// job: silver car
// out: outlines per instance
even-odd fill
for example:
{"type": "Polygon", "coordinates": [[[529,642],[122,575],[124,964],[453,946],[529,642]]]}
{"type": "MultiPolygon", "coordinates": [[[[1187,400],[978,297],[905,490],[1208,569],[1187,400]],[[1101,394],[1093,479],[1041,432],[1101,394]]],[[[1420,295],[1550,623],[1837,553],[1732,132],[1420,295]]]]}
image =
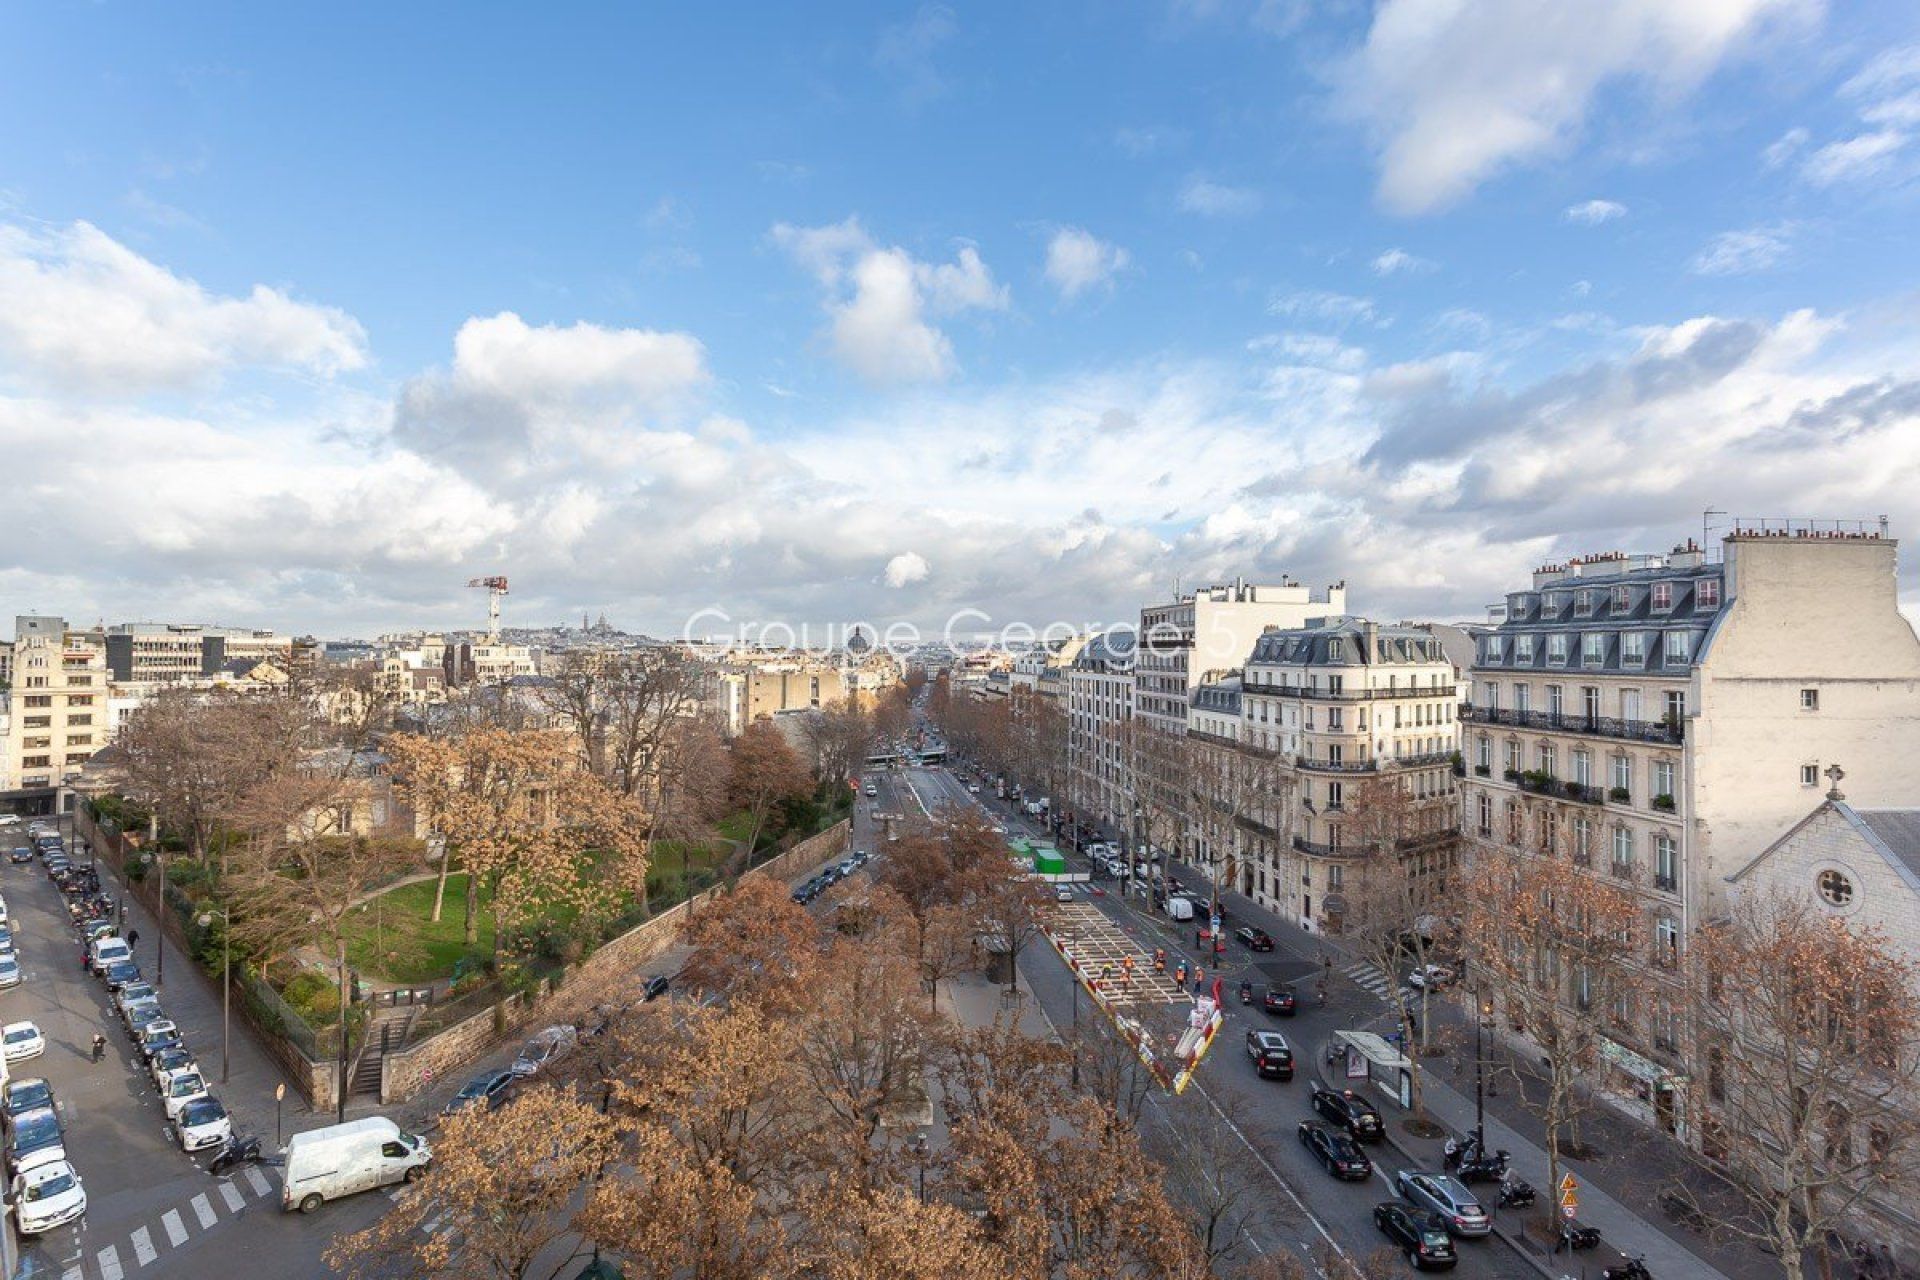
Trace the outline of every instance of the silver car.
{"type": "Polygon", "coordinates": [[[1471,1191],[1453,1176],[1403,1169],[1395,1176],[1395,1191],[1404,1199],[1418,1206],[1438,1213],[1444,1220],[1450,1233],[1458,1237],[1484,1237],[1492,1231],[1490,1216],[1471,1191]]]}

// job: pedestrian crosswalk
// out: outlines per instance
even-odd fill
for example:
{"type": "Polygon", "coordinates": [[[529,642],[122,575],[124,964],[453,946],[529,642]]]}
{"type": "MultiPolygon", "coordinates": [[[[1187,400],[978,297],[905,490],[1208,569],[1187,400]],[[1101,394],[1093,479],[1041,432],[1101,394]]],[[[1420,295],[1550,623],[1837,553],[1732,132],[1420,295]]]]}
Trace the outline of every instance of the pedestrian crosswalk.
{"type": "Polygon", "coordinates": [[[1342,970],[1343,974],[1384,1002],[1392,1003],[1396,984],[1376,966],[1368,963],[1356,963],[1347,966],[1342,970]]]}
{"type": "Polygon", "coordinates": [[[88,1280],[96,1275],[101,1280],[121,1280],[131,1272],[143,1270],[158,1261],[166,1250],[184,1248],[197,1232],[211,1231],[226,1219],[239,1215],[251,1202],[271,1200],[276,1195],[272,1180],[256,1166],[245,1166],[238,1174],[215,1181],[213,1192],[196,1194],[186,1204],[164,1211],[158,1217],[131,1230],[125,1239],[93,1249],[90,1267],[85,1252],[68,1259],[59,1273],[62,1280],[88,1280]]]}

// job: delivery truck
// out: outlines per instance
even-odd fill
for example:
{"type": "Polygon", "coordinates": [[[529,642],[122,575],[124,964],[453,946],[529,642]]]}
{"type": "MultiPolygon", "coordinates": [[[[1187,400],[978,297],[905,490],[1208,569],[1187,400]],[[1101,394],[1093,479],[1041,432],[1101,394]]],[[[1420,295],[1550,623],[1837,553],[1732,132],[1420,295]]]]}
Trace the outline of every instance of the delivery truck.
{"type": "Polygon", "coordinates": [[[286,1145],[281,1199],[283,1210],[316,1211],[324,1201],[396,1183],[414,1181],[431,1163],[431,1150],[424,1140],[401,1130],[392,1120],[376,1116],[295,1134],[286,1145]]]}

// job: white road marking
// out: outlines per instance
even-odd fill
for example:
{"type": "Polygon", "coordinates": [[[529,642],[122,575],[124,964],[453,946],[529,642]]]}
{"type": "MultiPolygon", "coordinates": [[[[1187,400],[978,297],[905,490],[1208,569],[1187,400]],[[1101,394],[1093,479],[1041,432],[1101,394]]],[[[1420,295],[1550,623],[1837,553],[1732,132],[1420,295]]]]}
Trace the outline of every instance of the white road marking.
{"type": "Polygon", "coordinates": [[[171,1245],[177,1248],[188,1239],[188,1232],[178,1210],[169,1210],[162,1216],[162,1224],[171,1245]]]}
{"type": "Polygon", "coordinates": [[[244,1176],[253,1189],[256,1195],[265,1196],[270,1192],[271,1188],[269,1182],[256,1166],[249,1165],[244,1168],[244,1176]]]}
{"type": "Polygon", "coordinates": [[[423,1224],[421,1229],[428,1234],[435,1234],[441,1229],[445,1213],[435,1215],[435,1216],[423,1224]]]}
{"type": "Polygon", "coordinates": [[[191,1204],[202,1229],[211,1228],[217,1222],[217,1217],[206,1194],[203,1193],[194,1197],[191,1204]]]}
{"type": "Polygon", "coordinates": [[[143,1226],[134,1231],[130,1237],[138,1265],[144,1267],[157,1259],[157,1251],[152,1242],[150,1230],[143,1226]]]}
{"type": "Polygon", "coordinates": [[[78,1266],[74,1266],[69,1268],[62,1273],[62,1280],[84,1280],[84,1273],[82,1268],[78,1266]]]}
{"type": "Polygon", "coordinates": [[[231,1212],[238,1212],[244,1207],[244,1198],[236,1187],[229,1181],[223,1180],[217,1184],[219,1192],[231,1212]]]}

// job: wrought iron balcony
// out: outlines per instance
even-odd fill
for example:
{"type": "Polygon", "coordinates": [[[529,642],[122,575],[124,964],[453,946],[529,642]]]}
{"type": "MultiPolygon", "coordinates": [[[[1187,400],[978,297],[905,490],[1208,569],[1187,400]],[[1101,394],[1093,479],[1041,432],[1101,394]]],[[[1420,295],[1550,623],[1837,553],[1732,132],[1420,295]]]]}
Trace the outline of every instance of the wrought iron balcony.
{"type": "Polygon", "coordinates": [[[1376,771],[1377,766],[1373,760],[1342,762],[1312,759],[1304,755],[1297,755],[1294,762],[1297,767],[1311,771],[1348,773],[1376,771]]]}
{"type": "Polygon", "coordinates": [[[1683,728],[1680,722],[1632,720],[1575,714],[1517,710],[1468,705],[1459,710],[1464,722],[1594,735],[1619,740],[1678,746],[1683,740],[1683,728]]]}

